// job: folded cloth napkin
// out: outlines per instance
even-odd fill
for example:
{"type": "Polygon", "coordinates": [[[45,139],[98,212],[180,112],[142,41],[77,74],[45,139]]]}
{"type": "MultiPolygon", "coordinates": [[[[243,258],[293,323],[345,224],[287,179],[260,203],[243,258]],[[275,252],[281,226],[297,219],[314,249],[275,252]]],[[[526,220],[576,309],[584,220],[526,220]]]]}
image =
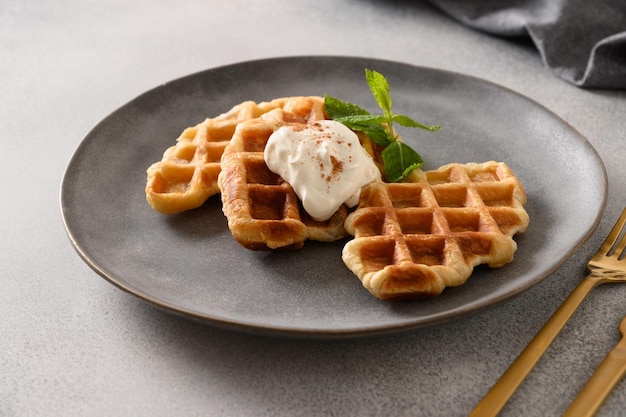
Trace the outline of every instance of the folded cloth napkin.
{"type": "Polygon", "coordinates": [[[538,49],[544,62],[556,75],[577,86],[589,88],[626,89],[626,0],[428,0],[436,7],[466,25],[495,35],[510,37],[529,37],[538,49]]]}

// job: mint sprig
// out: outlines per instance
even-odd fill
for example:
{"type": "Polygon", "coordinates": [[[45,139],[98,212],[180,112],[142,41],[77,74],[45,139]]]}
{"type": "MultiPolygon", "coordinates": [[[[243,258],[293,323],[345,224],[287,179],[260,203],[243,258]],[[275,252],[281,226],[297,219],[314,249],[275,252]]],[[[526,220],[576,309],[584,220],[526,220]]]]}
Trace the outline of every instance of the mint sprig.
{"type": "Polygon", "coordinates": [[[368,136],[377,144],[383,148],[382,156],[387,182],[399,182],[414,170],[422,166],[424,162],[419,154],[409,146],[399,140],[394,128],[394,122],[403,127],[418,128],[433,132],[442,129],[437,125],[427,125],[419,123],[405,115],[395,114],[392,110],[392,100],[389,83],[383,75],[373,70],[365,69],[366,81],[378,105],[382,111],[383,115],[373,115],[366,110],[355,104],[325,95],[324,108],[330,118],[342,123],[353,130],[362,132],[368,136]]]}

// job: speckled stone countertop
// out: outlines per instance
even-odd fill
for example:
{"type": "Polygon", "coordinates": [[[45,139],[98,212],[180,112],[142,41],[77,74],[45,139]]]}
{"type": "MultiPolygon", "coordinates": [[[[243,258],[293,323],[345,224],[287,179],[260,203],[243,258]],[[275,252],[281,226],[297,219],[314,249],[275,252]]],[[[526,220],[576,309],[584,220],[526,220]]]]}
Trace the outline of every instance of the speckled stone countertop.
{"type": "MultiPolygon", "coordinates": [[[[64,1],[49,4],[27,0],[7,0],[0,9],[0,136],[2,191],[0,261],[0,415],[5,416],[347,416],[466,416],[585,275],[586,262],[599,246],[626,203],[626,91],[582,90],[561,80],[546,68],[531,42],[494,37],[465,27],[421,2],[360,0],[230,1],[64,1]],[[146,91],[187,74],[248,60],[300,55],[338,55],[371,57],[457,72],[487,80],[522,94],[544,106],[586,137],[602,159],[609,180],[606,208],[596,230],[577,250],[574,255],[539,284],[511,300],[471,315],[406,333],[337,340],[285,338],[250,334],[216,327],[167,313],[108,283],[81,260],[67,238],[59,201],[61,183],[68,161],[85,136],[108,114],[146,91]]],[[[626,312],[626,284],[595,288],[503,410],[501,416],[554,416],[562,414],[608,351],[619,341],[617,326],[626,312]]],[[[626,384],[619,384],[597,415],[620,416],[626,408],[626,384]]]]}

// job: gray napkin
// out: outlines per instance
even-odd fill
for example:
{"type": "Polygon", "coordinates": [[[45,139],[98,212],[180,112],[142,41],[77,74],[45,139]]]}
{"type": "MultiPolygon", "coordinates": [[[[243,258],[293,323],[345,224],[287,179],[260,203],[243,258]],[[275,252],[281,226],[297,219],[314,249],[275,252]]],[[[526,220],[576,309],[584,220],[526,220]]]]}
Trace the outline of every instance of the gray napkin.
{"type": "Polygon", "coordinates": [[[544,62],[556,75],[577,86],[589,88],[626,89],[626,0],[429,0],[432,4],[462,23],[476,29],[496,35],[510,37],[529,37],[539,51],[544,62]]]}

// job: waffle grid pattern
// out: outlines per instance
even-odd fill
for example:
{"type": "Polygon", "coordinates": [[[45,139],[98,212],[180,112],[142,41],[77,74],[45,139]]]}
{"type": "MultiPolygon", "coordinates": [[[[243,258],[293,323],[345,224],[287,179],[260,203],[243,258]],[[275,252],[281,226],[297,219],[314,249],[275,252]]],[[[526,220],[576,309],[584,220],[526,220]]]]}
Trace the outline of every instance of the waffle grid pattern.
{"type": "Polygon", "coordinates": [[[250,101],[240,103],[227,112],[213,118],[208,118],[198,125],[186,128],[177,139],[176,144],[165,151],[161,161],[152,164],[147,171],[147,180],[145,189],[146,199],[155,210],[164,214],[172,214],[200,207],[211,196],[220,192],[217,181],[221,168],[220,161],[224,150],[229,143],[238,124],[258,117],[274,109],[293,105],[293,98],[280,98],[267,102],[257,103],[250,101]]]}
{"type": "Polygon", "coordinates": [[[344,223],[347,216],[347,209],[344,205],[326,222],[316,222],[307,214],[292,187],[269,169],[265,163],[263,154],[266,143],[273,132],[282,126],[291,123],[306,123],[324,119],[323,100],[317,96],[308,98],[296,98],[291,102],[279,109],[275,109],[258,118],[240,124],[222,157],[222,171],[219,176],[218,181],[222,194],[222,207],[233,237],[244,247],[254,250],[278,249],[289,250],[301,248],[306,240],[333,241],[343,238],[346,234],[344,223]]]}
{"type": "Polygon", "coordinates": [[[372,294],[382,299],[409,299],[437,296],[447,287],[461,285],[468,279],[476,265],[485,263],[492,267],[501,267],[512,260],[517,247],[513,236],[526,230],[530,219],[523,207],[526,197],[523,187],[506,164],[492,161],[480,164],[450,164],[433,171],[416,171],[408,183],[373,183],[363,188],[359,208],[348,216],[345,226],[348,232],[356,237],[344,247],[342,256],[345,263],[361,280],[363,284],[372,294]]]}

